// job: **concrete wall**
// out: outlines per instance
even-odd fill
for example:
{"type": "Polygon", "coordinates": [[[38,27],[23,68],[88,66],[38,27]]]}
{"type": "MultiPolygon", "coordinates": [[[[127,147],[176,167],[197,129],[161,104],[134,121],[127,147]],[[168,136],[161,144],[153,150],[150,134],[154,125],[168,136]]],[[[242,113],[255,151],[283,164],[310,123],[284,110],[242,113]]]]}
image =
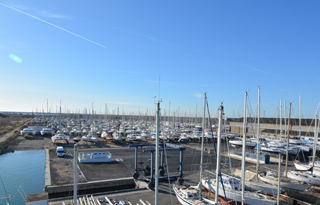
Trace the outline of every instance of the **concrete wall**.
{"type": "MultiPolygon", "coordinates": [[[[130,185],[134,184],[134,181],[132,177],[128,177],[130,178],[124,178],[108,180],[95,181],[91,181],[84,183],[78,183],[78,191],[84,190],[95,189],[111,187],[122,186],[130,185]]],[[[45,188],[45,192],[47,192],[49,194],[59,193],[66,192],[70,192],[70,190],[73,190],[73,184],[65,184],[67,185],[62,185],[46,186],[45,188]]]]}
{"type": "Polygon", "coordinates": [[[36,201],[26,202],[26,205],[47,205],[48,203],[48,201],[46,200],[38,200],[40,201],[36,201]]]}

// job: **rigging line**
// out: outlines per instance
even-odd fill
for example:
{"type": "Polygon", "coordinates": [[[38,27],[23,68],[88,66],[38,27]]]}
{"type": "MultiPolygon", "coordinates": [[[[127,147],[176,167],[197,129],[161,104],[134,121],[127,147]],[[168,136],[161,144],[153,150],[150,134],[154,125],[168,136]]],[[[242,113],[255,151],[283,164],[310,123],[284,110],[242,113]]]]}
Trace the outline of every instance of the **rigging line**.
{"type": "MultiPolygon", "coordinates": [[[[232,165],[230,154],[229,145],[228,138],[226,137],[227,146],[229,159],[229,164],[232,178],[232,182],[234,185],[234,181],[233,178],[234,180],[232,165]]],[[[227,133],[226,123],[227,119],[226,115],[225,117],[224,125],[225,129],[225,133],[227,133]]],[[[236,200],[235,194],[235,191],[233,188],[234,196],[234,200],[235,198],[236,200]]],[[[235,199],[236,204],[237,202],[235,199]]]]}
{"type": "Polygon", "coordinates": [[[32,15],[17,9],[9,6],[2,3],[0,3],[0,5],[4,6],[11,9],[26,15],[43,22],[59,29],[69,33],[73,35],[83,39],[87,41],[97,45],[101,47],[106,48],[106,46],[100,44],[93,41],[89,39],[72,32],[68,30],[58,26],[54,24],[44,20],[32,15]]]}
{"type": "MultiPolygon", "coordinates": [[[[171,185],[169,171],[168,161],[167,160],[166,145],[164,138],[164,135],[163,137],[163,145],[165,158],[166,162],[166,166],[165,168],[163,167],[161,168],[164,168],[167,175],[168,176],[169,188],[171,201],[171,205],[173,205],[173,201],[172,194],[171,185]]],[[[162,124],[161,121],[161,109],[159,113],[160,115],[160,125],[162,124]]],[[[162,125],[160,129],[162,134],[163,133],[164,133],[162,129],[163,127],[162,125]]],[[[160,78],[159,81],[160,83],[160,78]]],[[[158,155],[157,157],[159,157],[158,155]]]]}
{"type": "MultiPolygon", "coordinates": [[[[206,99],[206,103],[208,114],[210,126],[213,139],[213,143],[215,151],[215,156],[217,159],[217,154],[216,147],[213,135],[213,131],[212,127],[210,114],[208,102],[207,97],[206,99]]],[[[221,172],[221,170],[219,170],[220,179],[222,186],[225,198],[225,201],[228,201],[227,198],[223,182],[221,172]]],[[[226,135],[226,139],[227,137],[227,133],[225,133],[226,135]]],[[[218,183],[220,182],[215,182],[218,183]]]]}
{"type": "Polygon", "coordinates": [[[253,113],[251,103],[249,97],[250,96],[247,96],[248,98],[249,103],[248,103],[247,107],[248,105],[248,109],[249,111],[248,112],[250,120],[251,127],[253,135],[254,138],[255,136],[254,132],[255,134],[255,132],[252,121],[251,113],[253,113]]]}
{"type": "Polygon", "coordinates": [[[10,205],[9,197],[8,196],[3,182],[1,175],[0,174],[0,178],[5,192],[8,203],[10,205]]]}

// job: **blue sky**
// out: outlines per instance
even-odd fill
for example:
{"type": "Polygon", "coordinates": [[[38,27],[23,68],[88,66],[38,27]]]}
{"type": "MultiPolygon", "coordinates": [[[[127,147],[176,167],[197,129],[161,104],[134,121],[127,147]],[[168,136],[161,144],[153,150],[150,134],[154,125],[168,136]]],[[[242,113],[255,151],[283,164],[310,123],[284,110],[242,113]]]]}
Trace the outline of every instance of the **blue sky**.
{"type": "Polygon", "coordinates": [[[221,1],[215,0],[191,1],[187,0],[167,1],[121,1],[97,0],[93,1],[23,0],[4,1],[0,0],[0,111],[33,111],[45,109],[48,98],[50,110],[55,112],[61,98],[63,108],[73,111],[91,107],[93,101],[96,113],[103,112],[107,102],[109,113],[114,112],[118,108],[126,113],[143,113],[154,110],[154,102],[159,96],[159,75],[160,77],[160,94],[162,111],[168,113],[170,103],[171,114],[179,109],[181,114],[194,115],[196,106],[199,113],[202,108],[202,93],[207,92],[210,108],[214,116],[221,101],[225,106],[225,112],[228,117],[237,117],[243,113],[244,92],[248,91],[251,107],[255,111],[257,102],[257,86],[261,86],[261,116],[275,117],[281,100],[292,103],[294,118],[299,116],[299,95],[302,95],[302,113],[304,117],[312,118],[319,103],[318,91],[320,55],[320,22],[320,1],[245,1],[221,1]],[[15,61],[10,54],[19,57],[23,62],[15,61]]]}

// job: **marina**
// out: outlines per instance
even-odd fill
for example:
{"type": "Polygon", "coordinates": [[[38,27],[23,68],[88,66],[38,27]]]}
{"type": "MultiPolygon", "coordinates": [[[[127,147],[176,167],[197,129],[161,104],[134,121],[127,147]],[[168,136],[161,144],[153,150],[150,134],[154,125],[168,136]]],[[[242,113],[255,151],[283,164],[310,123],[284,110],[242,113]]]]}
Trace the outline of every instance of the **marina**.
{"type": "MultiPolygon", "coordinates": [[[[247,92],[245,92],[244,117],[242,121],[243,129],[238,132],[232,132],[232,128],[238,128],[232,124],[233,120],[223,119],[224,106],[222,102],[219,108],[219,118],[211,118],[205,93],[204,97],[203,118],[180,118],[176,121],[165,116],[160,116],[160,102],[157,103],[156,116],[139,116],[135,121],[133,116],[120,116],[72,113],[62,113],[60,108],[59,114],[42,114],[31,117],[30,121],[22,126],[20,136],[17,127],[12,135],[13,141],[12,146],[19,147],[28,144],[36,148],[43,148],[45,153],[44,172],[45,179],[43,192],[26,195],[23,190],[18,190],[27,205],[66,204],[130,204],[135,203],[140,204],[163,204],[170,198],[171,204],[218,205],[226,204],[269,205],[278,203],[307,204],[317,204],[319,200],[316,187],[320,184],[318,150],[318,117],[315,115],[313,138],[301,136],[301,126],[299,126],[299,135],[290,134],[290,120],[291,102],[289,106],[289,117],[284,119],[287,128],[284,135],[280,125],[279,136],[277,124],[266,129],[260,126],[260,117],[258,117],[258,126],[248,123],[246,109],[247,92]],[[155,193],[152,202],[144,197],[137,198],[136,192],[142,194],[155,193]],[[126,198],[116,201],[109,196],[115,194],[126,198]],[[162,193],[163,198],[159,198],[159,188],[162,193]],[[257,135],[254,131],[253,126],[257,127],[257,135]],[[251,127],[251,136],[248,131],[247,127],[251,127]],[[275,130],[275,134],[270,134],[270,130],[275,130]]],[[[11,195],[6,194],[4,198],[9,205],[11,195]]]]}
{"type": "MultiPolygon", "coordinates": [[[[69,134],[70,142],[65,141],[53,142],[50,135],[41,136],[38,132],[36,136],[18,136],[21,140],[17,147],[23,148],[23,144],[34,143],[33,147],[40,142],[44,150],[45,162],[43,193],[33,193],[28,196],[28,204],[32,204],[33,200],[41,201],[45,204],[71,204],[74,187],[73,173],[74,155],[74,144],[78,143],[77,162],[77,194],[81,199],[88,197],[93,201],[105,204],[106,198],[119,201],[138,203],[141,200],[153,204],[155,199],[149,195],[154,192],[154,181],[155,173],[150,170],[155,170],[155,141],[150,137],[143,140],[109,140],[99,137],[98,142],[82,141],[73,141],[76,135],[69,134]],[[65,155],[59,157],[56,152],[56,147],[63,146],[65,155]]],[[[174,194],[174,190],[170,188],[182,174],[185,181],[194,186],[199,183],[198,171],[201,149],[201,141],[191,138],[187,141],[182,142],[178,139],[166,142],[166,149],[160,148],[162,162],[160,166],[159,186],[161,191],[160,204],[175,204],[180,202],[174,194]]],[[[235,180],[241,179],[240,173],[241,161],[241,152],[242,146],[233,147],[229,145],[225,139],[221,141],[221,169],[224,174],[233,175],[235,180]],[[230,173],[230,161],[234,171],[230,173]]],[[[315,204],[317,200],[317,189],[312,181],[308,185],[300,186],[298,191],[294,185],[288,187],[288,185],[281,188],[281,194],[289,194],[288,199],[281,195],[282,204],[289,200],[303,201],[309,204],[315,204]]],[[[207,171],[204,172],[205,177],[212,177],[212,173],[216,170],[213,141],[216,137],[210,138],[205,138],[203,160],[207,171]]],[[[277,182],[273,183],[264,180],[256,181],[257,176],[252,178],[252,174],[247,174],[246,179],[246,187],[252,190],[256,189],[273,196],[277,197],[276,188],[277,182]]],[[[265,173],[269,170],[278,170],[277,154],[261,154],[259,164],[259,173],[265,173]]],[[[248,146],[246,157],[246,170],[255,173],[257,163],[255,149],[248,146]]],[[[288,162],[288,174],[295,170],[294,164],[296,156],[290,154],[288,162]]],[[[284,161],[282,156],[280,171],[285,172],[284,161]]],[[[206,192],[207,198],[214,197],[214,193],[206,192]]],[[[105,123],[119,124],[118,120],[105,123]]],[[[15,197],[22,198],[20,194],[15,193],[15,197]]],[[[149,126],[153,127],[151,120],[149,126]]],[[[38,121],[43,120],[37,117],[38,121]]],[[[123,131],[126,132],[125,125],[123,131]]],[[[171,138],[168,133],[167,138],[171,138]]],[[[189,135],[187,133],[181,136],[189,135]]]]}

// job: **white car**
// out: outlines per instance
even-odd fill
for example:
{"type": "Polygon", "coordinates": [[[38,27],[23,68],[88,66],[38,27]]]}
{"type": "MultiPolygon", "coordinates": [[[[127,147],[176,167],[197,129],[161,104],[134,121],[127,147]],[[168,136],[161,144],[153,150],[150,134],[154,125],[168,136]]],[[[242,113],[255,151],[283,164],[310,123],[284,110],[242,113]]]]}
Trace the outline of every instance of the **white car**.
{"type": "Polygon", "coordinates": [[[56,149],[56,153],[58,157],[62,157],[65,156],[64,148],[62,146],[58,146],[56,149]]]}

